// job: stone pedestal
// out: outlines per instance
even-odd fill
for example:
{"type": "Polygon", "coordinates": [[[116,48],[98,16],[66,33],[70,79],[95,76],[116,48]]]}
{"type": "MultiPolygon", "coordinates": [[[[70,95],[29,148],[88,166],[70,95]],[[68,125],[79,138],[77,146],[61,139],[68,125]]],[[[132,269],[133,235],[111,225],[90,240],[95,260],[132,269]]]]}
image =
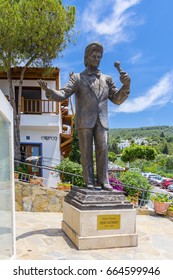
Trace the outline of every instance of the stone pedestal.
{"type": "Polygon", "coordinates": [[[136,211],[129,202],[125,201],[123,193],[116,191],[92,191],[75,187],[73,187],[72,191],[66,196],[63,208],[63,214],[62,229],[79,250],[90,249],[97,249],[121,247],[126,247],[137,246],[138,238],[136,232],[136,211]]]}

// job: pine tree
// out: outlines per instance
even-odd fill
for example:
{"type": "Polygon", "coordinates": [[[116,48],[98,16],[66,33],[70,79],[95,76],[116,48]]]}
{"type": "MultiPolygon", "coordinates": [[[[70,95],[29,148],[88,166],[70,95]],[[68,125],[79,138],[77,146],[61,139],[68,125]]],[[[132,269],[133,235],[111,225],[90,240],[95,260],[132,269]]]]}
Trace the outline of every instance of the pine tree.
{"type": "Polygon", "coordinates": [[[164,147],[162,151],[163,154],[167,154],[168,156],[169,152],[169,151],[167,143],[164,145],[164,147]]]}

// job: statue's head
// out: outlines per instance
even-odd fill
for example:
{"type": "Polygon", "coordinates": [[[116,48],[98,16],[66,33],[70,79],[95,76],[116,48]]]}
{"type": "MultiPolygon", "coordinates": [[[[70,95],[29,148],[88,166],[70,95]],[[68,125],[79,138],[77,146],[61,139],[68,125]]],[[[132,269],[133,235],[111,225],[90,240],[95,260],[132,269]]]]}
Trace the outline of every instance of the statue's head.
{"type": "Polygon", "coordinates": [[[97,42],[92,42],[94,43],[90,43],[85,49],[84,60],[84,64],[87,68],[88,62],[88,56],[92,54],[93,51],[100,51],[102,56],[103,54],[103,48],[102,44],[101,44],[97,42]]]}

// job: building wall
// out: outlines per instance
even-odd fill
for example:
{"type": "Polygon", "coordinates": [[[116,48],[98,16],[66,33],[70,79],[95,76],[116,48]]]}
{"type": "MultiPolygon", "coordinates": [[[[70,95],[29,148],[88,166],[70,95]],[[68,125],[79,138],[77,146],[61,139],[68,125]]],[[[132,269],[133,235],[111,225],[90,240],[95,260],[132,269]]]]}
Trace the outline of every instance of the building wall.
{"type": "Polygon", "coordinates": [[[21,125],[20,123],[21,129],[25,128],[32,127],[32,129],[45,128],[43,129],[50,130],[57,130],[57,127],[59,127],[59,124],[60,120],[59,115],[47,114],[37,115],[39,114],[22,114],[21,117],[21,125]]]}
{"type": "MultiPolygon", "coordinates": [[[[21,126],[20,130],[21,134],[21,143],[30,144],[28,143],[37,144],[42,144],[42,158],[43,158],[42,162],[45,163],[45,158],[49,158],[46,165],[50,166],[54,166],[59,163],[61,158],[60,151],[60,142],[59,135],[61,132],[61,119],[59,115],[51,114],[34,115],[26,114],[21,114],[21,126]]],[[[8,81],[4,79],[0,79],[0,88],[5,95],[8,95],[8,81]]],[[[23,86],[34,87],[39,87],[37,80],[24,80],[23,86]]],[[[57,181],[57,178],[52,178],[52,176],[48,170],[44,169],[42,173],[42,176],[48,179],[52,179],[57,181]]],[[[56,80],[47,81],[48,86],[51,88],[56,88],[56,80]]],[[[19,86],[19,80],[13,80],[13,87],[19,86]]],[[[44,91],[42,89],[42,99],[47,99],[44,91]]]]}
{"type": "MultiPolygon", "coordinates": [[[[8,95],[8,81],[4,79],[0,79],[0,88],[5,95],[8,95]]],[[[38,80],[24,80],[23,85],[23,86],[34,87],[39,87],[39,85],[37,81],[38,80]]],[[[56,88],[56,82],[54,81],[47,81],[48,86],[51,88],[56,88]]],[[[15,86],[19,87],[19,80],[13,80],[13,88],[15,88],[15,86]]],[[[42,90],[42,99],[46,99],[45,91],[42,90]]]]}
{"type": "MultiPolygon", "coordinates": [[[[22,129],[21,132],[21,143],[24,144],[30,144],[28,143],[37,144],[42,144],[42,164],[48,166],[53,166],[57,165],[60,161],[60,148],[59,133],[58,126],[56,130],[47,130],[43,128],[37,128],[37,130],[29,129],[22,129]],[[29,135],[30,139],[28,141],[28,137],[29,135]]],[[[50,177],[50,173],[48,170],[44,169],[42,173],[43,178],[48,178],[50,177]]]]}

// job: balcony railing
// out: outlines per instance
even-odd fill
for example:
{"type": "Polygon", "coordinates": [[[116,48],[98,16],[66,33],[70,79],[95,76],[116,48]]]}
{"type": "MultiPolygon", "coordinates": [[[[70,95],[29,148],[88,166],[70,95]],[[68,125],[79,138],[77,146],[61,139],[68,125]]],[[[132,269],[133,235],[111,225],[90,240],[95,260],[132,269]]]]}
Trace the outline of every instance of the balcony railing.
{"type": "Polygon", "coordinates": [[[59,102],[56,102],[51,100],[47,100],[31,99],[24,99],[22,96],[21,101],[21,112],[24,114],[59,114],[59,102]]]}

